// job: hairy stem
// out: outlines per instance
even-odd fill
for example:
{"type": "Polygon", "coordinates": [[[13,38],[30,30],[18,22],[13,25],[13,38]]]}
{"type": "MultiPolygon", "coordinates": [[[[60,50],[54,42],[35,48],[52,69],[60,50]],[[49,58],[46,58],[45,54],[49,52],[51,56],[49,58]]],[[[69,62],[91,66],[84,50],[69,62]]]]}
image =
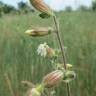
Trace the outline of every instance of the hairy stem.
{"type": "MultiPolygon", "coordinates": [[[[66,62],[67,64],[65,52],[63,47],[64,45],[62,42],[59,32],[59,22],[57,20],[56,16],[53,16],[54,22],[55,27],[56,31],[57,38],[61,49],[62,57],[64,65],[64,69],[66,70],[67,69],[66,62]]],[[[70,87],[69,83],[66,84],[67,90],[67,92],[68,96],[71,96],[70,87]]]]}

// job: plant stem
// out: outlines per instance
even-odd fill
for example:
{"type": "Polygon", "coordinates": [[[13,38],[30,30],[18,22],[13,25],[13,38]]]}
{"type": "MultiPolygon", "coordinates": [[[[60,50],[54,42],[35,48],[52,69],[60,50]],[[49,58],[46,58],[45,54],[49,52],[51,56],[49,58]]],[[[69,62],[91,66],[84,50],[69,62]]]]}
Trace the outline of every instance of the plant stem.
{"type": "Polygon", "coordinates": [[[59,22],[57,22],[57,20],[56,16],[52,17],[54,18],[54,22],[56,30],[57,37],[59,42],[62,54],[62,57],[64,65],[65,71],[67,69],[66,66],[66,58],[65,53],[63,47],[62,41],[59,33],[59,22]]]}
{"type": "MultiPolygon", "coordinates": [[[[59,22],[57,20],[56,16],[53,16],[55,28],[56,30],[57,39],[58,39],[61,50],[63,62],[64,64],[64,69],[67,70],[67,69],[66,62],[67,64],[65,52],[63,46],[64,46],[61,39],[59,32],[59,22]]],[[[70,87],[69,83],[66,84],[67,90],[67,95],[70,96],[71,96],[70,87]]]]}

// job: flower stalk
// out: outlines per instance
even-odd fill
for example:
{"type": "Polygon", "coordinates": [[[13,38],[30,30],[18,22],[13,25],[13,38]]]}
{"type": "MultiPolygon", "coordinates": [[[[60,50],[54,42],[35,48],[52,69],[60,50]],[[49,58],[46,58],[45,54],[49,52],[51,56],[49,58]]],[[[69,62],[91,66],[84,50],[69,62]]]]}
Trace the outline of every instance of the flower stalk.
{"type": "MultiPolygon", "coordinates": [[[[64,64],[64,69],[67,70],[67,68],[66,63],[67,65],[66,57],[63,46],[64,46],[61,39],[59,32],[59,22],[57,20],[56,16],[53,16],[54,23],[56,31],[57,38],[59,43],[62,55],[62,59],[64,64]]],[[[70,96],[71,96],[70,87],[69,83],[66,83],[67,91],[67,95],[70,96]]]]}
{"type": "MultiPolygon", "coordinates": [[[[56,67],[58,68],[54,71],[53,71],[45,76],[44,77],[42,81],[41,85],[37,86],[36,87],[31,89],[29,92],[30,94],[27,96],[41,96],[41,93],[44,92],[44,88],[50,88],[54,87],[58,84],[63,81],[64,82],[66,83],[67,92],[67,96],[71,96],[69,81],[70,83],[73,79],[74,81],[74,79],[76,75],[74,72],[75,71],[71,71],[68,69],[72,67],[72,65],[71,64],[67,64],[67,61],[65,51],[67,51],[63,48],[65,47],[62,42],[62,39],[59,33],[59,23],[56,17],[53,13],[53,12],[50,8],[50,7],[46,5],[43,1],[44,0],[30,0],[30,1],[34,8],[38,9],[37,10],[41,12],[41,14],[39,16],[43,18],[50,17],[52,16],[54,22],[56,37],[57,35],[57,39],[59,43],[60,48],[60,52],[62,56],[63,63],[62,65],[58,64],[57,65],[56,67]]],[[[49,59],[54,59],[52,58],[57,56],[58,58],[58,55],[54,49],[50,48],[47,44],[48,43],[43,43],[45,44],[40,44],[38,47],[37,51],[38,55],[41,55],[43,57],[49,57],[51,58],[49,59]]],[[[43,28],[39,27],[41,28],[36,28],[31,30],[27,30],[26,33],[27,34],[30,36],[37,37],[44,36],[50,34],[52,32],[53,32],[55,31],[51,28],[45,28],[45,27],[43,28]]],[[[54,60],[53,61],[53,63],[57,63],[54,60]]]]}

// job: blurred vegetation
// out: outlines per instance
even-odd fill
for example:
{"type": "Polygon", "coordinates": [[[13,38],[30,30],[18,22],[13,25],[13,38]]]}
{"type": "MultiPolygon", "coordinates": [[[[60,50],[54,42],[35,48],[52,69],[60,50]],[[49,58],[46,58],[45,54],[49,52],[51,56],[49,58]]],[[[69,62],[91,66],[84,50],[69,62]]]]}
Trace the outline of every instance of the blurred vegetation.
{"type": "Polygon", "coordinates": [[[18,8],[16,8],[13,6],[5,4],[4,3],[0,1],[0,13],[1,15],[6,14],[12,13],[15,14],[26,13],[30,12],[34,12],[34,11],[26,2],[22,2],[22,1],[18,3],[18,8]]]}
{"type": "Polygon", "coordinates": [[[96,0],[94,0],[92,3],[92,10],[95,11],[96,11],[96,0]]]}
{"type": "MultiPolygon", "coordinates": [[[[38,44],[43,43],[44,43],[44,41],[48,42],[49,45],[53,47],[58,47],[58,44],[56,40],[50,39],[51,38],[56,38],[51,35],[43,38],[32,38],[25,35],[24,33],[27,29],[31,29],[32,27],[40,25],[43,26],[53,26],[52,23],[52,18],[44,20],[40,19],[37,14],[39,14],[34,12],[35,11],[26,4],[28,3],[20,2],[18,4],[18,9],[17,9],[12,6],[0,2],[0,16],[3,18],[0,18],[0,96],[11,96],[8,83],[6,79],[6,75],[5,74],[7,73],[12,84],[12,88],[15,95],[13,96],[24,96],[25,92],[25,88],[21,83],[22,80],[28,80],[33,82],[34,83],[40,82],[43,76],[48,72],[52,70],[52,67],[49,61],[44,59],[37,56],[36,51],[38,44]]],[[[95,96],[96,94],[96,64],[96,12],[95,14],[96,8],[96,3],[95,1],[91,4],[93,5],[89,8],[88,8],[84,6],[80,6],[77,10],[73,12],[71,8],[72,7],[67,7],[65,11],[59,12],[57,14],[58,18],[60,21],[60,27],[61,35],[64,41],[67,48],[67,58],[69,62],[67,62],[73,64],[74,70],[76,71],[77,75],[77,76],[76,80],[71,83],[71,88],[72,96],[95,96]]],[[[62,86],[62,84],[60,85],[61,87],[57,91],[57,92],[56,96],[66,96],[65,87],[67,86],[62,86]]]]}
{"type": "Polygon", "coordinates": [[[65,9],[65,11],[70,12],[72,11],[72,7],[71,6],[67,6],[65,9]]]}
{"type": "MultiPolygon", "coordinates": [[[[43,38],[32,38],[23,33],[28,29],[30,29],[35,26],[53,26],[52,22],[52,18],[43,20],[37,16],[38,13],[29,13],[25,15],[24,14],[16,15],[10,14],[4,15],[0,21],[0,96],[11,96],[8,83],[6,79],[6,72],[8,75],[12,85],[12,89],[15,95],[13,96],[24,96],[25,92],[25,87],[21,83],[22,80],[26,80],[30,81],[34,83],[41,82],[43,76],[48,72],[52,70],[52,67],[49,61],[45,59],[40,57],[36,54],[37,46],[41,43],[48,42],[48,44],[54,48],[58,47],[58,43],[55,39],[55,35],[50,35],[43,38]]],[[[64,41],[67,48],[67,58],[69,62],[67,62],[73,64],[74,70],[75,70],[77,74],[77,78],[71,84],[71,88],[72,96],[95,96],[96,94],[96,65],[96,13],[94,12],[79,12],[75,11],[77,12],[63,12],[57,13],[58,17],[60,21],[60,27],[61,35],[64,41]]],[[[59,85],[61,86],[56,92],[56,96],[66,96],[66,86],[59,85]]]]}
{"type": "Polygon", "coordinates": [[[78,11],[91,11],[92,10],[91,7],[87,7],[83,5],[81,5],[78,9],[78,11]]]}
{"type": "Polygon", "coordinates": [[[21,1],[21,2],[18,3],[18,9],[20,13],[23,13],[34,12],[34,11],[28,4],[21,1]]]}
{"type": "Polygon", "coordinates": [[[16,11],[16,10],[13,6],[5,4],[1,2],[0,3],[0,14],[6,14],[10,13],[14,11],[16,11]]]}
{"type": "MultiPolygon", "coordinates": [[[[16,8],[13,6],[5,4],[1,1],[0,2],[0,17],[4,14],[12,13],[13,14],[25,14],[36,11],[30,6],[29,5],[27,2],[20,1],[17,5],[18,5],[18,8],[16,8]]],[[[96,1],[95,0],[92,2],[92,6],[88,7],[83,5],[79,6],[80,7],[75,10],[77,11],[95,11],[96,9],[96,1]]],[[[67,6],[65,9],[65,11],[69,12],[73,11],[72,7],[71,6],[67,6]]]]}

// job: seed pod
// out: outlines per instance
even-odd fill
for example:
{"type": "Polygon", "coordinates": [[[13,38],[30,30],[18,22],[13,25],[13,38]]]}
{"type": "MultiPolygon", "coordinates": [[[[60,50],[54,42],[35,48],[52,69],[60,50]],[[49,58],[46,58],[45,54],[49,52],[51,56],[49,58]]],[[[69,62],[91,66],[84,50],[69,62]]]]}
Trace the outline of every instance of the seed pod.
{"type": "Polygon", "coordinates": [[[63,72],[60,70],[56,70],[46,75],[43,79],[43,84],[44,84],[46,88],[50,88],[54,87],[62,81],[63,77],[63,72]]]}
{"type": "Polygon", "coordinates": [[[53,30],[53,29],[49,27],[50,28],[41,27],[37,27],[39,28],[30,29],[32,30],[27,30],[25,33],[31,36],[36,37],[44,36],[50,34],[53,30]]]}
{"type": "Polygon", "coordinates": [[[51,16],[53,16],[53,12],[52,11],[47,4],[45,4],[43,0],[30,0],[30,1],[34,8],[35,8],[39,11],[43,13],[45,13],[51,16]]]}

